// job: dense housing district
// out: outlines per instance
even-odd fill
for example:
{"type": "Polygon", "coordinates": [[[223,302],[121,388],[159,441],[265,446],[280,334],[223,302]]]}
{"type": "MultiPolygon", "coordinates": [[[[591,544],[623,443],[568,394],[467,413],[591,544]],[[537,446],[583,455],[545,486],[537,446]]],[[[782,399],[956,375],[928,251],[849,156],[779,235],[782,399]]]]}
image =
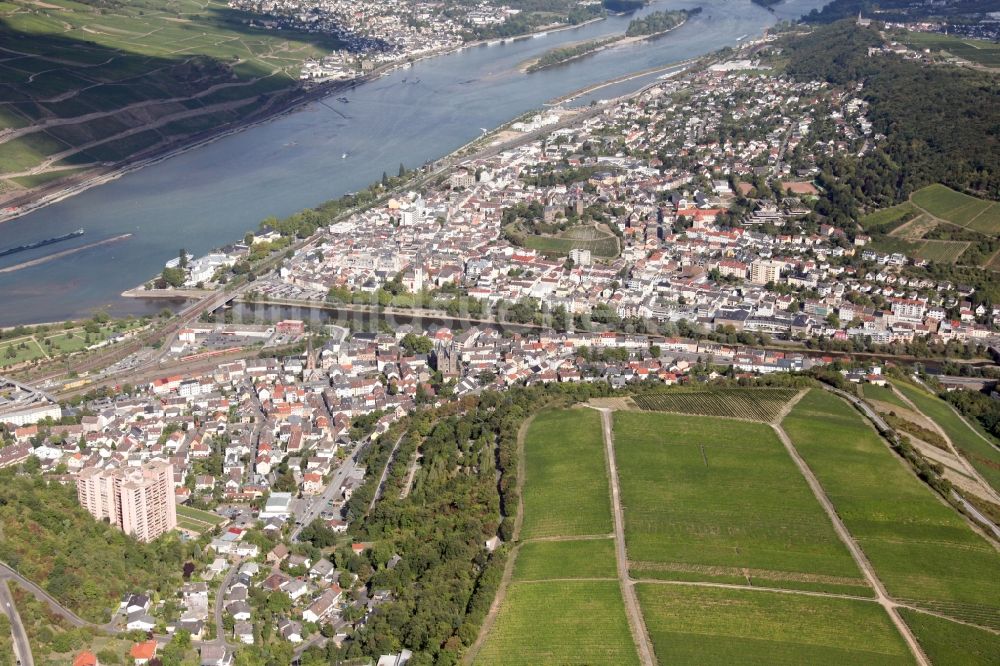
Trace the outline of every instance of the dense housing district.
{"type": "MultiPolygon", "coordinates": [[[[183,322],[150,364],[147,348],[115,363],[118,374],[142,366],[135,376],[66,401],[19,381],[0,384],[0,471],[14,488],[34,474],[52,481],[34,488],[90,514],[110,543],[123,538],[139,559],[170,551],[177,570],[157,581],[121,581],[75,605],[76,630],[93,629],[89,642],[63,626],[48,651],[82,665],[104,663],[125,649],[134,663],[226,665],[352,663],[535,663],[567,652],[566,638],[586,634],[576,646],[610,664],[689,659],[676,617],[713,604],[737,626],[800,627],[832,662],[855,629],[871,632],[847,653],[856,660],[929,663],[924,653],[946,649],[922,635],[920,622],[956,619],[964,629],[996,633],[996,552],[982,534],[996,528],[997,446],[914,378],[882,361],[895,357],[973,356],[996,344],[1000,312],[970,286],[926,270],[930,260],[880,245],[862,225],[833,225],[821,209],[825,160],[838,155],[871,156],[887,138],[875,132],[862,86],[798,80],[780,71],[781,49],[766,39],[706,64],[665,76],[635,95],[579,108],[553,106],[484,137],[443,170],[385,176],[373,203],[316,224],[317,211],[265,222],[257,232],[204,257],[172,259],[150,291],[219,290],[252,273],[231,299],[238,306],[357,309],[378,319],[360,328],[296,319],[247,323],[225,309],[183,322]],[[864,535],[874,505],[922,512],[926,532],[864,535]],[[933,538],[966,569],[968,585],[941,585],[917,544],[933,538]],[[682,463],[657,459],[650,432],[686,447],[682,463]],[[669,510],[684,503],[721,507],[697,526],[669,510]],[[826,440],[868,457],[831,463],[823,458],[826,440]],[[809,624],[811,600],[830,616],[831,635],[809,624]],[[880,361],[853,364],[835,353],[881,353],[880,361]],[[875,471],[886,483],[854,487],[850,479],[875,471]],[[717,446],[720,436],[748,454],[739,460],[717,446]],[[656,526],[670,525],[689,540],[670,541],[656,526]],[[760,493],[729,506],[746,482],[760,493]],[[416,314],[434,323],[399,324],[392,317],[416,314]],[[527,486],[517,463],[528,440],[527,486]],[[832,508],[845,497],[861,499],[849,512],[832,508]],[[759,534],[733,518],[748,510],[759,534]],[[572,411],[534,411],[583,403],[572,411]]],[[[28,586],[30,544],[20,538],[3,553],[21,561],[3,577],[28,586]]],[[[61,389],[83,388],[115,374],[104,368],[61,389]]],[[[374,2],[352,11],[366,26],[383,8],[374,2]]],[[[66,593],[66,561],[48,570],[66,593]]],[[[19,608],[47,599],[42,591],[19,595],[19,608]]],[[[897,57],[874,48],[866,58],[897,57]]],[[[323,22],[313,11],[298,21],[323,22]]],[[[892,528],[909,529],[900,513],[892,528]]]]}

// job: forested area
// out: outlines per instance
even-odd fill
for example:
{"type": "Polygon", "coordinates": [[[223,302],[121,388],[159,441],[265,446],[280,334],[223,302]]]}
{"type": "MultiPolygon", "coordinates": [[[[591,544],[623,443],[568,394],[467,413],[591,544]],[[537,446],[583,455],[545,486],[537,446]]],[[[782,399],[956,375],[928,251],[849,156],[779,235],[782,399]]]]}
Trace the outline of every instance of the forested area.
{"type": "Polygon", "coordinates": [[[668,11],[657,11],[631,21],[626,31],[627,37],[654,35],[668,31],[683,23],[689,16],[701,12],[701,7],[690,10],[668,11]]]}
{"type": "MultiPolygon", "coordinates": [[[[348,566],[368,587],[369,593],[388,589],[393,599],[380,607],[342,653],[330,648],[329,657],[347,658],[395,652],[404,647],[416,651],[410,665],[457,663],[464,650],[474,641],[498,587],[508,552],[503,546],[491,554],[484,544],[495,535],[510,540],[517,504],[517,432],[526,417],[546,405],[571,403],[609,392],[607,384],[558,384],[541,387],[516,387],[504,393],[489,392],[411,415],[398,429],[384,435],[363,459],[368,471],[365,484],[350,498],[350,512],[359,517],[349,530],[352,541],[373,543],[361,556],[344,553],[348,566]],[[369,514],[367,510],[385,463],[391,464],[382,496],[369,514]],[[419,463],[410,493],[401,499],[412,462],[419,453],[419,463]],[[401,443],[392,459],[389,454],[400,435],[401,443]],[[402,558],[391,567],[387,565],[395,554],[402,558]]],[[[322,537],[311,532],[305,538],[322,537]]]]}
{"type": "Polygon", "coordinates": [[[996,112],[1000,107],[1000,85],[995,76],[965,68],[942,65],[928,65],[887,54],[868,55],[868,48],[878,48],[882,42],[876,30],[845,21],[820,28],[807,35],[788,38],[784,45],[788,58],[787,73],[798,80],[822,80],[840,86],[863,82],[862,96],[870,103],[870,118],[876,131],[887,136],[877,149],[861,159],[845,155],[822,159],[817,163],[822,172],[817,180],[825,192],[818,211],[843,226],[856,219],[863,208],[882,207],[905,200],[914,190],[938,182],[991,199],[1000,199],[1000,126],[996,112]]]}
{"type": "Polygon", "coordinates": [[[74,487],[49,482],[36,475],[16,475],[16,467],[0,471],[0,560],[43,587],[66,606],[84,618],[99,623],[108,622],[112,611],[126,592],[150,590],[172,593],[180,582],[188,548],[172,533],[150,544],[137,542],[105,522],[95,521],[86,510],[78,505],[74,487]]]}
{"type": "Polygon", "coordinates": [[[551,67],[595,52],[617,40],[612,39],[594,40],[588,41],[572,46],[557,48],[548,51],[527,67],[526,71],[532,72],[551,67]]]}
{"type": "Polygon", "coordinates": [[[967,418],[977,422],[984,430],[1000,440],[1000,402],[983,393],[969,390],[960,391],[946,391],[939,393],[940,397],[950,403],[967,418]]]}
{"type": "Polygon", "coordinates": [[[996,10],[995,3],[990,0],[956,0],[946,3],[923,3],[912,0],[834,0],[820,9],[813,9],[804,19],[811,23],[831,23],[842,19],[856,17],[860,11],[865,16],[872,16],[877,10],[879,19],[886,21],[904,21],[938,16],[959,17],[996,10]]]}

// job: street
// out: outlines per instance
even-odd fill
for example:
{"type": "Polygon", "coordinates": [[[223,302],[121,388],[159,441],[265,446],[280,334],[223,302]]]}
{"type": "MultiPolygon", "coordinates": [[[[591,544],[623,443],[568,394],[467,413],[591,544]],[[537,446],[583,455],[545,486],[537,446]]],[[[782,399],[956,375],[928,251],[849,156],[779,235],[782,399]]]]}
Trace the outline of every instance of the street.
{"type": "Polygon", "coordinates": [[[330,482],[322,493],[306,501],[304,511],[295,517],[296,525],[291,534],[291,541],[296,541],[304,528],[314,521],[325,509],[329,503],[339,492],[344,481],[355,474],[359,468],[355,460],[355,454],[359,448],[356,447],[348,452],[348,456],[338,469],[333,473],[330,482]]]}
{"type": "Polygon", "coordinates": [[[27,635],[10,593],[6,579],[0,579],[0,602],[10,621],[14,645],[15,656],[21,666],[33,666],[33,658],[27,635]]]}

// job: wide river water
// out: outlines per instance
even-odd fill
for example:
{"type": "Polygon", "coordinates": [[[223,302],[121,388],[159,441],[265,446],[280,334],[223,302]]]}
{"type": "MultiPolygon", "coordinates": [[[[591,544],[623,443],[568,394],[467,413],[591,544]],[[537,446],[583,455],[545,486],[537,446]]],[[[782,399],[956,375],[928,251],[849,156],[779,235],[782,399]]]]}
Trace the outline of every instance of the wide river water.
{"type": "MultiPolygon", "coordinates": [[[[129,239],[88,249],[0,276],[0,326],[61,320],[86,315],[102,308],[114,314],[157,312],[164,303],[120,297],[120,293],[154,276],[182,248],[194,256],[238,239],[269,215],[282,216],[364,187],[399,166],[416,167],[456,149],[482,132],[567,93],[632,72],[685,60],[758,35],[780,19],[796,19],[827,0],[787,0],[769,12],[745,0],[659,0],[632,16],[613,17],[577,28],[503,44],[485,45],[422,61],[346,92],[349,103],[337,102],[342,92],[289,114],[184,153],[0,225],[0,249],[83,229],[85,235],[54,245],[0,258],[0,268],[131,232],[129,239]],[[518,70],[522,62],[558,45],[623,32],[632,17],[657,10],[700,7],[704,10],[678,29],[654,40],[610,49],[562,66],[526,75],[518,70]]],[[[591,96],[610,97],[634,90],[653,80],[656,75],[606,87],[591,96]]]]}

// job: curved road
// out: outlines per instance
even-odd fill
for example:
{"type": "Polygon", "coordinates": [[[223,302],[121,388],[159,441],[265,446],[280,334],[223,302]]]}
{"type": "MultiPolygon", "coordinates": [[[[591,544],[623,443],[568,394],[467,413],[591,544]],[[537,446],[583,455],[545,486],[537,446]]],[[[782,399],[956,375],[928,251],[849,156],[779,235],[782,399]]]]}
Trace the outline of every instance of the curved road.
{"type": "Polygon", "coordinates": [[[7,615],[10,621],[13,640],[13,648],[17,662],[23,666],[33,666],[33,656],[28,638],[15,605],[6,580],[0,580],[0,604],[3,608],[3,612],[7,615]]]}
{"type": "Polygon", "coordinates": [[[49,606],[52,611],[62,617],[74,627],[85,627],[111,633],[119,633],[115,625],[113,616],[111,621],[105,624],[95,624],[80,617],[65,607],[57,600],[42,588],[24,577],[4,563],[0,563],[0,581],[13,580],[43,603],[49,606]]]}

